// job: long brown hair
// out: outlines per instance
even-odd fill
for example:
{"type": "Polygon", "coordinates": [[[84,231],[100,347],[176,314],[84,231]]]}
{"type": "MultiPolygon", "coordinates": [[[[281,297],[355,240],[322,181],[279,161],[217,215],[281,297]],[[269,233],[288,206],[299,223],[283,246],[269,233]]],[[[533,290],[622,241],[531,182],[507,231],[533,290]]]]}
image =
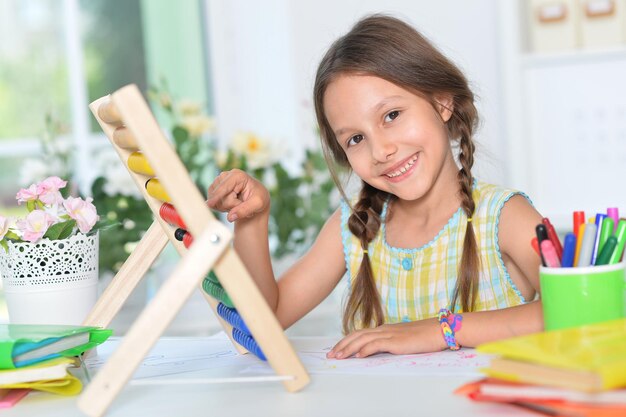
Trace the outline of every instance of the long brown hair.
{"type": "MultiPolygon", "coordinates": [[[[401,20],[386,15],[372,15],[362,19],[345,35],[333,43],[319,64],[314,85],[314,103],[322,140],[322,147],[334,179],[344,198],[348,202],[332,163],[349,168],[348,158],[336,139],[323,108],[324,95],[329,84],[342,74],[360,74],[377,76],[424,97],[437,110],[435,96],[447,95],[453,98],[452,115],[446,123],[449,138],[458,142],[458,160],[460,167],[457,175],[460,186],[462,207],[468,218],[473,216],[475,205],[472,195],[473,178],[471,172],[474,161],[475,146],[472,137],[478,118],[473,94],[463,73],[416,30],[401,20]]],[[[348,333],[358,327],[370,327],[382,324],[384,319],[380,298],[375,283],[368,255],[365,251],[344,311],[343,330],[348,333]]],[[[349,229],[359,240],[364,251],[377,234],[381,224],[381,214],[384,202],[390,195],[363,182],[358,201],[354,204],[348,223],[349,229]]],[[[477,290],[479,262],[476,240],[472,224],[468,221],[456,286],[451,303],[452,310],[459,300],[463,311],[473,311],[477,290]]]]}

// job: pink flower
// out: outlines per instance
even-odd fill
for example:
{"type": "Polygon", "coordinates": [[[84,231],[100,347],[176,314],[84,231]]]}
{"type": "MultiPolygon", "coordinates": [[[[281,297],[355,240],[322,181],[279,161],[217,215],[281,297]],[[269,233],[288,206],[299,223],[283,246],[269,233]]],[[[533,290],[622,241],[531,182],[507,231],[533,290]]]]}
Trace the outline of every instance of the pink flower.
{"type": "Polygon", "coordinates": [[[50,226],[54,223],[54,219],[48,214],[42,210],[34,210],[28,214],[24,220],[18,221],[16,225],[18,230],[22,232],[22,239],[31,242],[35,242],[41,238],[46,232],[50,226]]]}
{"type": "Polygon", "coordinates": [[[10,223],[9,219],[2,216],[0,216],[0,240],[2,240],[5,236],[9,229],[10,223]]]}
{"type": "Polygon", "coordinates": [[[19,204],[30,201],[34,201],[38,199],[39,195],[37,186],[34,184],[25,189],[20,189],[17,194],[16,198],[19,204]]]}
{"type": "Polygon", "coordinates": [[[76,220],[79,230],[83,233],[88,233],[98,220],[98,218],[95,206],[91,202],[93,198],[88,198],[84,200],[80,198],[68,197],[63,203],[63,205],[67,211],[68,214],[72,219],[76,220]]]}
{"type": "Polygon", "coordinates": [[[65,181],[56,176],[52,176],[45,179],[37,184],[37,194],[39,195],[39,199],[45,204],[50,205],[61,203],[63,199],[59,190],[67,185],[67,181],[65,181]]]}

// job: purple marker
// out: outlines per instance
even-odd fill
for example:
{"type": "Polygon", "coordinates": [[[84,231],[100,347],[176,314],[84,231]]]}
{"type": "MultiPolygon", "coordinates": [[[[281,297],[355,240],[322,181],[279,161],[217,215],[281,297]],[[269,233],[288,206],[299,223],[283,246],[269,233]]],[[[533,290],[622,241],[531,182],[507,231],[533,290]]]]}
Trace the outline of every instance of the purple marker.
{"type": "Polygon", "coordinates": [[[615,233],[619,219],[619,211],[617,207],[610,207],[612,208],[607,208],[607,216],[613,219],[614,223],[614,230],[613,232],[615,233]]]}

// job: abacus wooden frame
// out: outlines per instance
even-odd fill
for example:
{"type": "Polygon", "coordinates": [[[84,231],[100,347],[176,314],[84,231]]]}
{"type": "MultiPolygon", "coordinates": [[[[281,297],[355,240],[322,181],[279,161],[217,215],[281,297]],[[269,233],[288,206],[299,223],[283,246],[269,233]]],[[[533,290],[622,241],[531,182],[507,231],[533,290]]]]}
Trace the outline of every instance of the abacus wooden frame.
{"type": "MultiPolygon", "coordinates": [[[[102,416],[148,352],[193,292],[202,282],[209,270],[213,269],[270,364],[278,375],[294,377],[282,382],[289,392],[300,390],[309,383],[309,376],[285,335],[281,326],[231,245],[232,232],[213,216],[183,165],[158,125],[138,88],[131,84],[90,104],[90,109],[126,167],[129,154],[138,150],[144,154],[186,225],[188,231],[196,238],[188,251],[175,237],[173,228],[159,217],[159,209],[162,202],[152,197],[145,191],[144,184],[149,177],[128,170],[154,214],[156,219],[103,294],[86,320],[85,325],[107,326],[168,242],[172,243],[182,257],[176,268],[133,324],[117,349],[89,384],[78,400],[78,407],[90,417],[102,416]],[[137,149],[121,148],[116,142],[121,137],[136,142],[137,149]]],[[[214,312],[218,302],[203,292],[214,312]]],[[[221,324],[230,336],[230,325],[220,319],[221,324]]],[[[233,341],[240,353],[246,351],[233,341]]]]}

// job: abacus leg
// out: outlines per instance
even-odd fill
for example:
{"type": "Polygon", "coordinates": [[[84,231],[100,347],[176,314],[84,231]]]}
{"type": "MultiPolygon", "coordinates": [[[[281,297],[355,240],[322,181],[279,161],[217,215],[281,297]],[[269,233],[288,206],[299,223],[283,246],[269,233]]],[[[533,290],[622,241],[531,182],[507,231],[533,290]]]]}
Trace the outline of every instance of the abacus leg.
{"type": "Polygon", "coordinates": [[[116,351],[111,356],[107,362],[99,371],[80,397],[77,403],[79,409],[89,416],[94,417],[102,416],[152,347],[208,272],[229,243],[230,239],[215,237],[222,235],[215,227],[208,227],[180,262],[172,274],[162,286],[154,298],[134,323],[116,351]]]}
{"type": "Polygon", "coordinates": [[[83,324],[87,326],[107,327],[153,263],[162,251],[168,241],[168,237],[157,221],[155,220],[146,232],[140,242],[123,265],[107,288],[100,297],[83,324]]]}

